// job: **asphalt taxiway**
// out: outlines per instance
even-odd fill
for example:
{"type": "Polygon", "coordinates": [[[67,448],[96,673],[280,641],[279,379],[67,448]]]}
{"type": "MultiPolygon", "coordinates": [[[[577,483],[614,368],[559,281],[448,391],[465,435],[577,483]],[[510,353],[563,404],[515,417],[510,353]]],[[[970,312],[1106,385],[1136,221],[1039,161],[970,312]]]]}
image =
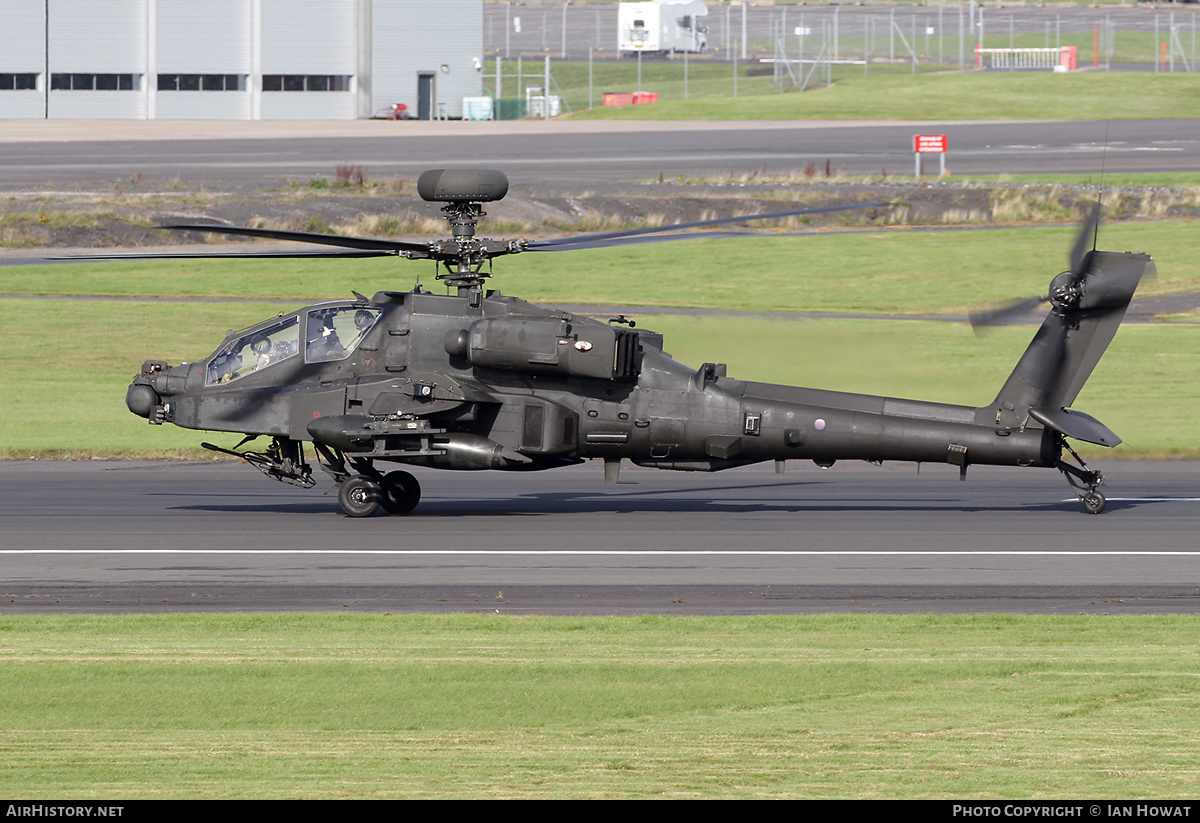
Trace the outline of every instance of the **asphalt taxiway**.
{"type": "Polygon", "coordinates": [[[1110,461],[1107,510],[1099,516],[1085,515],[1056,471],[973,467],[965,483],[947,466],[839,464],[827,471],[797,461],[778,475],[769,463],[712,475],[625,468],[621,485],[604,485],[600,466],[586,465],[537,474],[418,472],[425,491],[421,504],[409,517],[343,517],[325,479],[312,491],[281,485],[233,462],[153,463],[24,461],[0,463],[3,535],[0,539],[0,608],[3,612],[339,609],[447,611],[737,613],[826,611],[1199,612],[1200,599],[1200,466],[1193,462],[1110,461]]]}
{"type": "Polygon", "coordinates": [[[948,135],[947,169],[953,174],[1068,173],[1192,171],[1200,165],[1200,138],[1194,119],[1091,122],[689,122],[684,129],[674,122],[512,121],[493,122],[381,121],[312,122],[272,121],[9,121],[0,137],[0,188],[6,191],[112,186],[117,181],[141,180],[147,188],[169,181],[204,184],[212,189],[331,175],[339,164],[362,164],[373,177],[417,174],[432,167],[463,166],[503,168],[514,185],[666,178],[718,178],[722,175],[794,172],[811,163],[823,169],[826,163],[844,175],[910,174],[914,167],[913,134],[935,133],[948,135]]]}

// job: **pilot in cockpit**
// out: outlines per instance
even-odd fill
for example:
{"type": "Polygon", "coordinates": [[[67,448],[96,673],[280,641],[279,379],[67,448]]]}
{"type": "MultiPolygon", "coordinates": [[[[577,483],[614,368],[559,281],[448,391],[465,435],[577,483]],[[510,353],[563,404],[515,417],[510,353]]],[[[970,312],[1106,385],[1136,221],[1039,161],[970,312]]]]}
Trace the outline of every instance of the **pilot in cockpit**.
{"type": "Polygon", "coordinates": [[[319,326],[311,321],[318,319],[314,314],[310,315],[310,321],[306,354],[306,358],[309,362],[341,359],[346,356],[346,352],[339,339],[337,331],[333,324],[333,312],[321,312],[319,326]]]}

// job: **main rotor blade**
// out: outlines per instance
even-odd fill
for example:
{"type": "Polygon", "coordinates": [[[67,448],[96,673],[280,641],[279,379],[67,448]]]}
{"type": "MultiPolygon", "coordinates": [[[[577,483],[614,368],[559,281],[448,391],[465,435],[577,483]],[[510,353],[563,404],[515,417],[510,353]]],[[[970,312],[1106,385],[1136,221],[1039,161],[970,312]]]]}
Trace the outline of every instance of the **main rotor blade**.
{"type": "Polygon", "coordinates": [[[762,236],[753,233],[730,231],[716,231],[714,232],[694,232],[660,235],[593,240],[580,238],[580,242],[550,246],[536,246],[527,248],[526,251],[535,252],[549,252],[570,251],[609,247],[616,247],[661,242],[689,239],[705,239],[762,236]]]}
{"type": "MultiPolygon", "coordinates": [[[[529,250],[543,250],[559,246],[578,246],[583,243],[587,243],[589,248],[599,247],[603,241],[618,240],[629,237],[695,228],[707,227],[756,220],[772,219],[811,214],[870,208],[887,208],[890,204],[882,203],[875,203],[803,209],[753,215],[747,215],[636,229],[543,240],[528,241],[525,246],[529,250]]],[[[680,235],[677,239],[683,239],[689,235],[680,235]]]]}
{"type": "Polygon", "coordinates": [[[409,251],[428,252],[430,244],[357,237],[347,237],[309,232],[251,228],[216,224],[174,224],[160,226],[156,228],[180,231],[192,231],[243,236],[335,246],[357,249],[390,252],[409,251]]]}
{"type": "Polygon", "coordinates": [[[79,262],[93,260],[181,259],[192,259],[281,258],[285,259],[306,258],[366,258],[395,256],[397,252],[387,251],[356,251],[258,252],[232,253],[150,253],[75,255],[43,258],[47,261],[58,262],[79,262]]]}

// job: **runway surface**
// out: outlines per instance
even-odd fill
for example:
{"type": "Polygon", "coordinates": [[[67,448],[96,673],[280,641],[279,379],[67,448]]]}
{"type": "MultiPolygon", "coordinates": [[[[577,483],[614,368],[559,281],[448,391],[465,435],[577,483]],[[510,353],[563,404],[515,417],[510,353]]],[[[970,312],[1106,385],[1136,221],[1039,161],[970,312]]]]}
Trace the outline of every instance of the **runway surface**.
{"type": "Polygon", "coordinates": [[[415,175],[426,169],[448,166],[498,167],[518,186],[553,181],[577,182],[735,175],[761,171],[784,173],[826,163],[846,175],[912,174],[912,138],[917,132],[948,135],[947,170],[954,174],[1031,173],[1104,173],[1193,171],[1200,167],[1200,130],[1193,119],[1110,122],[894,123],[763,122],[745,123],[674,123],[504,122],[297,123],[156,121],[143,123],[90,121],[88,132],[74,121],[16,121],[0,139],[0,180],[5,191],[103,185],[136,178],[147,191],[157,184],[181,182],[233,187],[331,175],[339,164],[362,164],[372,176],[415,175]]]}
{"type": "Polygon", "coordinates": [[[799,462],[780,476],[767,464],[716,474],[694,474],[625,468],[621,485],[604,485],[598,464],[534,474],[419,472],[425,495],[413,515],[353,520],[342,515],[325,479],[312,491],[278,484],[241,465],[226,463],[25,462],[0,463],[2,610],[9,613],[60,611],[279,610],[496,611],[531,613],[754,613],[822,611],[1045,612],[1200,612],[1200,467],[1196,463],[1108,462],[1108,511],[1086,516],[1056,471],[973,467],[965,483],[947,466],[840,464],[827,471],[799,462]]]}

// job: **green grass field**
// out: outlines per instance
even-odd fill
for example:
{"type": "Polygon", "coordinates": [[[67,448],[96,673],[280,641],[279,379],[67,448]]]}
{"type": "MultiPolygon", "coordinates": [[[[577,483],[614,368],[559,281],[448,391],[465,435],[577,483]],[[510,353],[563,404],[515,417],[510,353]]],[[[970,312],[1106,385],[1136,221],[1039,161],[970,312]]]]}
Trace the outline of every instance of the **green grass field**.
{"type": "Polygon", "coordinates": [[[1148,617],[906,616],[536,618],[499,615],[418,616],[340,614],[0,617],[0,687],[5,695],[0,793],[25,799],[278,798],[1190,798],[1200,785],[1200,699],[1193,619],[1148,617]]]}
{"type": "MultiPolygon", "coordinates": [[[[491,286],[535,302],[735,309],[746,311],[803,311],[914,314],[962,314],[972,307],[1044,292],[1050,279],[1064,268],[1078,227],[1067,226],[1003,228],[978,231],[864,231],[853,235],[765,236],[603,249],[556,254],[532,254],[496,259],[491,286]]],[[[262,298],[304,302],[345,297],[354,289],[368,295],[380,289],[410,290],[418,275],[427,288],[436,288],[429,265],[389,259],[331,263],[317,260],[259,261],[184,260],[82,263],[58,266],[0,267],[0,295],[55,295],[262,298]]],[[[1142,284],[1139,294],[1165,293],[1200,288],[1200,270],[1195,265],[1196,222],[1134,222],[1104,225],[1101,247],[1150,252],[1155,258],[1159,280],[1142,284]]]]}
{"type": "Polygon", "coordinates": [[[642,89],[659,93],[658,103],[604,108],[601,91],[633,91],[637,86],[636,71],[625,64],[606,64],[603,82],[593,78],[593,108],[588,108],[587,66],[564,64],[554,75],[576,119],[715,120],[1042,120],[1052,111],[1055,118],[1074,120],[1111,120],[1200,117],[1200,75],[1195,73],[1081,72],[1068,74],[1036,73],[934,71],[925,66],[914,75],[908,67],[881,67],[864,76],[862,67],[839,67],[833,74],[833,84],[802,92],[786,88],[782,94],[770,76],[739,77],[735,99],[731,65],[690,66],[686,100],[681,66],[670,64],[643,65],[642,89]]]}

